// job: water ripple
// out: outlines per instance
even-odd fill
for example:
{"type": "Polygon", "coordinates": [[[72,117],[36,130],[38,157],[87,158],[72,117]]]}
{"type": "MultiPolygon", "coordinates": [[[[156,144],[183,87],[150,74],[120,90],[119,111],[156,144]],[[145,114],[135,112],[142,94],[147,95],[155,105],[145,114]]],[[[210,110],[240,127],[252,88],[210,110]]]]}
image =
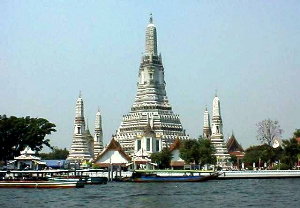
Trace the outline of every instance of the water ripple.
{"type": "Polygon", "coordinates": [[[175,208],[180,207],[285,207],[297,207],[300,203],[299,199],[300,189],[300,179],[246,179],[242,180],[211,181],[203,183],[148,183],[144,184],[128,183],[108,183],[107,185],[91,186],[87,186],[82,189],[55,189],[51,190],[35,189],[0,189],[0,207],[20,207],[25,208],[30,207],[61,207],[65,208],[70,207],[99,207],[103,208],[108,207],[128,207],[132,208],[171,207],[175,208]]]}

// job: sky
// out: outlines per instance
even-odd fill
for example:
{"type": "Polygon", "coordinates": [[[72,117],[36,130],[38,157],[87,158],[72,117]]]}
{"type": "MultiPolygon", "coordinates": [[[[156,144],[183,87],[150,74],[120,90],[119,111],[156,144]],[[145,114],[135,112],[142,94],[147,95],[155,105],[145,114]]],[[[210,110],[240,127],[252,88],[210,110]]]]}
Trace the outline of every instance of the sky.
{"type": "Polygon", "coordinates": [[[300,97],[299,88],[300,66],[300,2],[287,0],[231,1],[142,1],[61,1],[23,1],[1,0],[0,8],[0,114],[19,116],[43,117],[56,124],[56,132],[48,137],[54,146],[70,148],[72,138],[76,101],[81,90],[85,108],[85,117],[88,121],[90,131],[93,132],[95,116],[99,105],[102,117],[104,136],[104,143],[108,143],[120,124],[123,115],[128,113],[133,103],[136,92],[139,66],[145,43],[145,31],[151,12],[158,32],[158,51],[162,53],[167,95],[175,113],[180,115],[181,122],[188,135],[194,138],[202,134],[203,114],[205,107],[211,112],[213,99],[216,91],[220,99],[225,141],[233,133],[244,148],[258,144],[256,123],[265,119],[278,120],[283,130],[283,139],[289,138],[296,128],[300,128],[300,97]]]}

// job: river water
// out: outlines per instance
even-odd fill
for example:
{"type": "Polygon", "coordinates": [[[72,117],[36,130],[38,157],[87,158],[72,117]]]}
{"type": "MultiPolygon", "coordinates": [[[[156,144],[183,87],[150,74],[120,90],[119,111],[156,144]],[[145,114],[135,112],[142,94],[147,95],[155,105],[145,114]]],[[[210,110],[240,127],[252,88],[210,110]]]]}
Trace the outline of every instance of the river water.
{"type": "Polygon", "coordinates": [[[199,183],[128,183],[112,182],[105,185],[87,185],[81,189],[0,189],[0,207],[54,207],[58,208],[63,207],[94,207],[103,208],[108,207],[153,208],[151,207],[160,208],[170,207],[174,208],[189,207],[247,207],[283,207],[287,208],[292,207],[300,207],[300,179],[252,179],[230,180],[216,180],[199,183]]]}

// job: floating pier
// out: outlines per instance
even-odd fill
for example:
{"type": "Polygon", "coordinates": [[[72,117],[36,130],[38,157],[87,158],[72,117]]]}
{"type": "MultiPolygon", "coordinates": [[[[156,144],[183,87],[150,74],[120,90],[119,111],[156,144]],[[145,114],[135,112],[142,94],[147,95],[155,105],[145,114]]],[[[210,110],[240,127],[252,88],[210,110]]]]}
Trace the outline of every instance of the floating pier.
{"type": "Polygon", "coordinates": [[[245,170],[247,171],[221,171],[219,176],[218,179],[260,179],[279,178],[300,178],[300,170],[263,170],[249,171],[245,170]]]}

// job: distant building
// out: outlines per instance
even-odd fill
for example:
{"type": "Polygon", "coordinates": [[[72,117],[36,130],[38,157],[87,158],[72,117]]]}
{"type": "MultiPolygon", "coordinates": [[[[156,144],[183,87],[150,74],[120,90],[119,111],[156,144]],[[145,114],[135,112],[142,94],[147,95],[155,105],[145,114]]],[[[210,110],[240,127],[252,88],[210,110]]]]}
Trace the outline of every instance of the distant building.
{"type": "Polygon", "coordinates": [[[237,157],[238,159],[242,159],[244,157],[245,153],[243,148],[242,147],[237,141],[233,133],[232,133],[231,137],[228,140],[226,144],[228,153],[231,155],[233,155],[237,157]]]}
{"type": "Polygon", "coordinates": [[[138,134],[134,140],[135,141],[134,148],[134,153],[132,157],[132,160],[134,169],[138,169],[142,168],[153,169],[154,166],[157,166],[157,164],[151,162],[151,154],[157,152],[161,151],[162,147],[161,137],[155,133],[151,126],[149,122],[148,121],[148,125],[144,128],[143,133],[144,134],[139,135],[138,134]]]}
{"type": "Polygon", "coordinates": [[[161,135],[156,135],[156,134],[150,125],[149,123],[144,129],[142,134],[137,135],[135,139],[134,152],[137,152],[143,150],[141,151],[146,152],[150,155],[155,152],[157,152],[161,151],[162,147],[161,135]]]}
{"type": "Polygon", "coordinates": [[[30,149],[32,148],[27,147],[22,151],[19,153],[22,155],[15,157],[14,156],[14,160],[9,162],[15,166],[13,167],[19,170],[38,170],[43,169],[46,165],[46,163],[42,161],[40,157],[35,156],[35,152],[30,149]]]}
{"type": "Polygon", "coordinates": [[[137,86],[137,93],[129,114],[123,116],[121,124],[114,137],[120,144],[126,153],[132,156],[138,148],[134,146],[139,144],[137,141],[143,136],[145,127],[150,123],[151,128],[155,135],[153,138],[159,138],[160,148],[166,147],[174,142],[175,138],[184,139],[189,138],[185,134],[185,132],[180,121],[179,116],[173,113],[172,108],[168,100],[165,87],[166,84],[164,78],[164,67],[163,67],[161,54],[158,54],[157,47],[157,37],[156,28],[153,22],[152,15],[146,29],[146,37],[145,52],[142,58],[139,71],[137,86]]]}
{"type": "Polygon", "coordinates": [[[180,152],[181,142],[182,144],[181,140],[177,139],[176,139],[172,145],[170,146],[170,150],[172,154],[172,158],[170,164],[171,168],[174,169],[183,169],[185,164],[185,162],[180,156],[180,152]]]}
{"type": "Polygon", "coordinates": [[[111,139],[110,143],[105,148],[96,158],[94,161],[95,164],[103,168],[113,166],[119,166],[126,167],[127,164],[131,162],[131,157],[126,154],[119,143],[114,139],[111,139]]]}

